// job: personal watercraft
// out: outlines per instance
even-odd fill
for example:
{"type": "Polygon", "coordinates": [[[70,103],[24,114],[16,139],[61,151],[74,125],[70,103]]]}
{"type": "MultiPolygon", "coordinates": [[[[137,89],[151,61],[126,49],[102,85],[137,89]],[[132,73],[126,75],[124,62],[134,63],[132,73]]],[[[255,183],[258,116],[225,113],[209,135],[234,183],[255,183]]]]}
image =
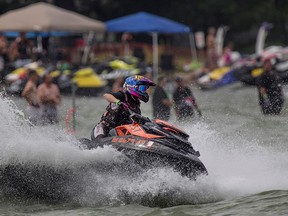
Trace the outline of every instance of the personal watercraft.
{"type": "Polygon", "coordinates": [[[159,119],[151,120],[138,114],[133,113],[129,116],[133,123],[119,126],[109,132],[109,136],[92,140],[84,138],[79,140],[83,148],[88,149],[93,149],[105,146],[110,146],[123,153],[134,163],[140,165],[142,168],[147,169],[157,167],[170,167],[183,176],[194,179],[201,174],[208,174],[207,170],[204,165],[199,159],[200,154],[199,151],[195,151],[190,142],[188,141],[189,135],[179,128],[174,126],[169,123],[159,119]]]}

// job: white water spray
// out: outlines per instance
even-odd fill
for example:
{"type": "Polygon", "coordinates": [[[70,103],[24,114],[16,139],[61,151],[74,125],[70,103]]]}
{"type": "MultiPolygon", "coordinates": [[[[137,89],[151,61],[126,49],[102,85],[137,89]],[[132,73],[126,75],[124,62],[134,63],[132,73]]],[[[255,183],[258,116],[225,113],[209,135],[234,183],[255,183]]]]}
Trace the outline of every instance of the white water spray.
{"type": "Polygon", "coordinates": [[[191,131],[191,142],[201,153],[201,159],[208,170],[211,183],[216,184],[219,191],[227,198],[252,194],[270,190],[288,190],[288,183],[286,180],[288,176],[288,161],[287,154],[279,149],[267,146],[261,146],[262,140],[257,139],[249,140],[244,134],[238,133],[232,134],[228,136],[220,133],[222,132],[213,131],[203,123],[195,124],[191,131]]]}
{"type": "Polygon", "coordinates": [[[225,136],[215,130],[211,130],[207,124],[202,122],[183,128],[191,135],[190,140],[196,150],[200,151],[201,155],[200,159],[208,169],[209,175],[200,177],[195,182],[183,177],[169,169],[155,169],[136,175],[128,175],[119,171],[113,170],[113,165],[123,161],[123,155],[111,148],[106,147],[93,150],[80,150],[75,139],[66,135],[59,128],[51,127],[32,127],[10,99],[0,98],[0,122],[1,126],[0,166],[5,166],[18,163],[41,164],[47,165],[55,169],[62,169],[80,167],[88,167],[92,165],[97,168],[111,164],[111,166],[107,172],[100,172],[96,169],[89,169],[84,172],[80,171],[77,177],[82,181],[77,183],[83,189],[72,199],[84,205],[101,205],[135,203],[151,205],[169,206],[183,204],[207,203],[229,198],[251,194],[268,190],[287,189],[288,185],[286,180],[288,161],[285,154],[274,149],[260,146],[257,140],[247,140],[244,136],[238,135],[225,136]]]}

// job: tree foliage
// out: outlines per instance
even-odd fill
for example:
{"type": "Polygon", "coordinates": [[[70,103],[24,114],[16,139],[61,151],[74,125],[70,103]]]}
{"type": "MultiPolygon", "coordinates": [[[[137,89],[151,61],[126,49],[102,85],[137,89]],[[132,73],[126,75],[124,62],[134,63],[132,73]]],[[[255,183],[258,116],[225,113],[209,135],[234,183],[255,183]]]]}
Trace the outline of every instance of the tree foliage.
{"type": "MultiPolygon", "coordinates": [[[[46,1],[67,9],[75,11],[84,15],[104,21],[141,11],[145,11],[172,19],[176,21],[192,27],[193,31],[206,31],[209,26],[213,26],[217,27],[221,25],[226,25],[230,27],[228,34],[230,39],[237,38],[237,35],[245,35],[245,32],[257,31],[262,22],[264,21],[273,23],[274,27],[269,36],[271,42],[286,44],[288,41],[287,28],[288,4],[288,0],[199,0],[68,0],[46,0],[46,1]]],[[[32,3],[39,2],[39,0],[0,0],[0,14],[9,10],[21,7],[32,3]]],[[[247,41],[249,38],[249,34],[247,34],[247,41]]]]}

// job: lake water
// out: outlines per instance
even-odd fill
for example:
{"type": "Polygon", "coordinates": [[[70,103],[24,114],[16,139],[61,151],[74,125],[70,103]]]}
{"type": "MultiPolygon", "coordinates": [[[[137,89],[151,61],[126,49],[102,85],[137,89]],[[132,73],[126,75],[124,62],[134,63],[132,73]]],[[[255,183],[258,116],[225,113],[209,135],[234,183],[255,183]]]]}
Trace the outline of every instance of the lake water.
{"type": "MultiPolygon", "coordinates": [[[[5,180],[6,176],[1,175],[2,181],[0,192],[0,215],[186,215],[288,215],[288,144],[287,127],[288,105],[284,103],[284,108],[282,114],[278,116],[263,116],[258,105],[256,88],[244,87],[239,83],[224,88],[205,92],[192,88],[203,113],[202,119],[195,118],[190,124],[181,125],[190,136],[190,140],[196,150],[201,152],[200,158],[207,168],[209,176],[200,177],[194,182],[182,177],[168,169],[160,169],[148,171],[137,175],[129,175],[122,170],[115,168],[115,164],[122,164],[122,154],[110,148],[105,148],[93,150],[80,150],[75,137],[90,137],[91,128],[99,121],[101,115],[107,104],[101,97],[87,98],[76,98],[77,113],[76,118],[76,136],[65,133],[65,119],[67,111],[72,105],[71,97],[64,97],[59,111],[61,120],[58,126],[31,128],[25,118],[25,101],[20,98],[0,98],[0,164],[7,174],[13,171],[18,174],[10,178],[8,185],[5,180]],[[9,170],[11,166],[19,164],[27,169],[9,170]],[[32,189],[38,196],[27,194],[25,188],[32,189]],[[16,184],[22,184],[23,191],[15,190],[16,184]],[[49,194],[49,201],[41,194],[49,194]],[[25,182],[20,178],[30,179],[25,182]],[[53,179],[49,173],[55,174],[53,179]]],[[[151,103],[143,104],[143,114],[151,118],[151,103]]],[[[287,101],[288,88],[284,88],[287,101]]],[[[176,116],[172,115],[171,122],[175,121],[176,116]]]]}

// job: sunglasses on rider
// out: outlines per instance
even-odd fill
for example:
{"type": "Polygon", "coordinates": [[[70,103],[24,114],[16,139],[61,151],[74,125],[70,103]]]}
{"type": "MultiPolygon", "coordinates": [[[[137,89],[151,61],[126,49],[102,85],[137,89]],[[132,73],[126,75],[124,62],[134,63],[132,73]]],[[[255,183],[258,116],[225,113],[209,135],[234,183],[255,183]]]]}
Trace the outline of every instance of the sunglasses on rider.
{"type": "Polygon", "coordinates": [[[138,85],[137,88],[139,91],[144,92],[149,88],[149,85],[138,85]]]}

